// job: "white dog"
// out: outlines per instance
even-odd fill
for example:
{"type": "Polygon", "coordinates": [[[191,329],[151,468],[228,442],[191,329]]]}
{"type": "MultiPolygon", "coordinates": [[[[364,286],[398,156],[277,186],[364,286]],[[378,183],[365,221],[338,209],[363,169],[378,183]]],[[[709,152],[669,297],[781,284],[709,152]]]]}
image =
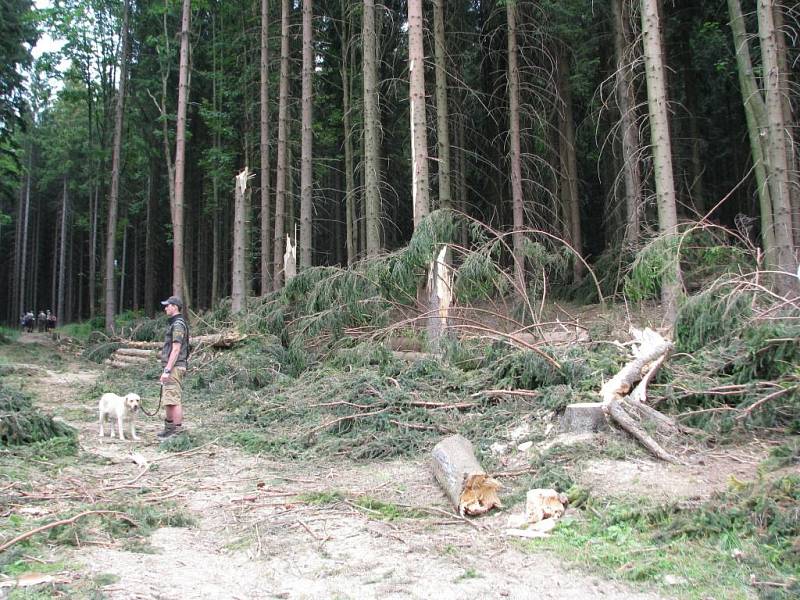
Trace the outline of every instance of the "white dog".
{"type": "MultiPolygon", "coordinates": [[[[123,422],[127,417],[130,427],[130,435],[132,439],[138,440],[134,427],[136,415],[140,405],[140,396],[134,393],[130,393],[123,397],[113,393],[104,393],[100,399],[98,408],[99,412],[99,434],[102,439],[104,432],[103,428],[106,415],[111,419],[116,418],[120,441],[124,439],[123,430],[123,422]]],[[[110,431],[110,437],[115,438],[114,425],[112,420],[110,431]]]]}

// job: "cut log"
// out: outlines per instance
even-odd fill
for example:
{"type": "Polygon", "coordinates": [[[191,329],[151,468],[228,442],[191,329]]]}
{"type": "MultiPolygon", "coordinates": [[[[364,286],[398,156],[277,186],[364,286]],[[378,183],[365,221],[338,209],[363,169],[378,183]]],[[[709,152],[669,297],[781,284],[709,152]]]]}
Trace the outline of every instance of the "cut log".
{"type": "Polygon", "coordinates": [[[609,429],[603,409],[603,404],[599,402],[594,403],[575,403],[567,406],[564,413],[561,418],[559,426],[560,431],[566,433],[584,433],[595,432],[609,429]]]}
{"type": "Polygon", "coordinates": [[[163,346],[163,342],[153,341],[127,341],[127,340],[123,342],[126,348],[135,348],[154,349],[158,349],[163,346]]]}
{"type": "Polygon", "coordinates": [[[127,356],[140,358],[145,358],[149,359],[152,358],[157,357],[157,352],[153,349],[130,348],[126,347],[121,347],[114,352],[119,356],[127,356]]]}
{"type": "Polygon", "coordinates": [[[501,507],[502,505],[497,493],[502,484],[486,474],[475,458],[472,445],[469,440],[459,435],[454,435],[441,440],[432,451],[432,464],[435,477],[460,515],[474,516],[486,513],[494,507],[501,507]]]}
{"type": "Polygon", "coordinates": [[[105,359],[104,364],[119,368],[126,368],[137,367],[141,368],[143,366],[142,363],[123,362],[121,361],[110,359],[105,359]]]}
{"type": "MultiPolygon", "coordinates": [[[[223,333],[209,334],[191,337],[191,343],[194,348],[208,345],[216,347],[229,347],[246,338],[246,335],[235,332],[227,332],[223,333]]],[[[162,348],[164,342],[156,341],[126,341],[121,342],[125,345],[121,348],[128,349],[153,349],[157,350],[162,348]]]]}
{"type": "Polygon", "coordinates": [[[135,356],[123,354],[116,350],[111,356],[112,360],[115,360],[121,362],[125,362],[135,364],[144,364],[149,362],[153,362],[157,357],[156,355],[150,356],[135,356]]]}

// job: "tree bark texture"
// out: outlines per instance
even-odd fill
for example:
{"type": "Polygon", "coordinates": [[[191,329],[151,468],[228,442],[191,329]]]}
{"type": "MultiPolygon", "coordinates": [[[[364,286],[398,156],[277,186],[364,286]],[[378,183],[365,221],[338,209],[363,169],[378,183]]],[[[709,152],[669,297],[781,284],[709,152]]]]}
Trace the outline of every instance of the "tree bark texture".
{"type": "Polygon", "coordinates": [[[174,203],[172,207],[173,241],[173,275],[172,288],[173,294],[182,298],[184,303],[188,303],[185,286],[186,278],[184,260],[184,203],[187,111],[190,91],[189,40],[191,21],[191,0],[183,0],[180,39],[179,77],[174,175],[174,203]]]}
{"type": "Polygon", "coordinates": [[[313,154],[313,91],[312,80],[314,69],[313,34],[312,22],[313,12],[313,0],[303,0],[302,17],[302,48],[301,119],[301,170],[300,185],[301,189],[300,224],[300,270],[309,268],[312,264],[312,240],[313,226],[312,222],[313,198],[312,180],[313,170],[312,158],[313,154]]]}
{"type": "Polygon", "coordinates": [[[792,213],[790,199],[789,173],[787,160],[788,152],[787,137],[782,95],[787,90],[782,90],[778,54],[777,32],[775,28],[774,18],[775,0],[759,0],[757,6],[761,52],[763,65],[767,120],[767,145],[766,160],[768,183],[772,205],[772,220],[775,245],[775,268],[787,274],[774,277],[775,289],[780,293],[787,294],[797,290],[800,286],[794,274],[797,267],[797,261],[794,255],[794,238],[792,228],[792,213]]]}
{"type": "Polygon", "coordinates": [[[272,290],[272,244],[270,227],[271,217],[270,159],[269,148],[269,85],[268,75],[269,53],[268,39],[269,29],[269,0],[261,0],[260,57],[260,166],[261,198],[261,296],[265,295],[272,290]]]}
{"type": "Polygon", "coordinates": [[[447,62],[447,50],[445,30],[445,0],[434,0],[435,77],[437,126],[438,182],[439,208],[452,208],[451,185],[451,159],[449,125],[447,62]]]}
{"type": "Polygon", "coordinates": [[[414,225],[416,228],[422,219],[430,212],[428,173],[425,96],[425,66],[424,56],[422,0],[408,0],[409,62],[409,85],[411,128],[412,178],[412,194],[414,225]]]}
{"type": "Polygon", "coordinates": [[[520,79],[518,63],[517,29],[516,24],[517,4],[516,0],[508,0],[506,4],[506,13],[508,30],[507,35],[508,74],[509,118],[509,130],[510,144],[509,163],[511,182],[513,225],[514,232],[512,236],[514,259],[514,275],[518,293],[526,296],[525,260],[524,255],[524,235],[523,230],[525,226],[521,163],[520,124],[520,79]]]}
{"type": "Polygon", "coordinates": [[[640,229],[640,213],[643,203],[640,165],[638,156],[640,147],[636,113],[636,103],[631,62],[627,57],[628,41],[628,18],[627,3],[623,0],[612,0],[611,4],[614,35],[615,71],[615,90],[620,119],[620,128],[622,173],[625,213],[625,242],[634,247],[638,244],[640,229]]]}
{"type": "Polygon", "coordinates": [[[122,38],[122,46],[120,58],[120,67],[119,87],[116,106],[112,166],[111,186],[109,196],[106,243],[104,284],[105,322],[105,332],[112,332],[114,328],[114,321],[116,313],[115,290],[115,256],[116,234],[118,215],[119,191],[125,95],[128,64],[129,42],[128,24],[129,2],[125,0],[123,7],[122,38]]]}
{"type": "Polygon", "coordinates": [[[355,201],[355,184],[353,146],[351,91],[352,80],[349,73],[352,64],[351,33],[351,25],[350,14],[347,9],[347,0],[341,0],[342,14],[346,16],[342,25],[341,45],[342,51],[340,72],[342,84],[343,122],[344,170],[345,176],[345,226],[347,260],[346,264],[350,266],[354,264],[357,255],[355,201]]]}
{"type": "Polygon", "coordinates": [[[246,309],[247,301],[246,270],[245,266],[246,256],[246,238],[245,197],[249,172],[247,167],[236,176],[235,187],[233,242],[233,255],[231,297],[231,310],[235,313],[240,313],[246,309]]]}
{"type": "Polygon", "coordinates": [[[68,182],[65,176],[63,183],[60,237],[58,267],[58,288],[56,314],[61,318],[63,323],[66,315],[65,310],[66,265],[66,252],[67,246],[66,242],[67,226],[69,215],[68,209],[69,205],[68,190],[68,182]]]}
{"type": "Polygon", "coordinates": [[[364,0],[362,33],[363,45],[362,59],[363,63],[364,141],[364,187],[365,241],[366,253],[368,257],[375,257],[381,250],[380,224],[381,204],[379,185],[379,131],[380,115],[378,105],[378,86],[377,39],[375,25],[375,14],[376,10],[374,0],[364,0]]]}
{"type": "Polygon", "coordinates": [[[289,0],[281,0],[281,43],[278,126],[277,159],[275,203],[273,275],[273,284],[275,291],[283,288],[283,265],[286,199],[287,161],[287,145],[289,77],[289,29],[290,9],[289,0]]]}
{"type": "MultiPolygon", "coordinates": [[[[651,141],[654,165],[659,227],[662,235],[676,235],[677,223],[676,198],[668,117],[664,59],[660,25],[658,0],[642,0],[641,10],[644,50],[644,58],[646,75],[651,141]]],[[[661,295],[662,305],[666,320],[673,323],[677,315],[677,303],[680,287],[680,268],[676,259],[663,275],[661,295]]]]}

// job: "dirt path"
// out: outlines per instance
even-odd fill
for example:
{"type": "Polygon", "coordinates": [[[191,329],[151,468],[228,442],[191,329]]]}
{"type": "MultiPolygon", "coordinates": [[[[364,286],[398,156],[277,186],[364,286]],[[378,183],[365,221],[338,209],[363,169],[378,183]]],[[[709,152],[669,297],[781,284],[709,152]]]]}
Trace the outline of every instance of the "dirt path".
{"type": "MultiPolygon", "coordinates": [[[[149,548],[137,549],[111,538],[70,551],[75,570],[66,576],[73,581],[103,575],[114,582],[101,588],[104,597],[115,599],[324,598],[537,598],[570,599],[604,597],[630,599],[655,599],[661,596],[632,591],[620,583],[608,581],[566,567],[550,556],[525,553],[501,534],[508,516],[502,513],[470,523],[434,511],[449,509],[426,464],[409,460],[365,463],[280,463],[211,443],[180,455],[160,452],[154,434],[161,427],[155,418],[140,421],[138,442],[98,439],[93,404],[80,393],[100,371],[71,363],[57,373],[46,368],[28,376],[27,387],[39,397],[38,402],[79,429],[83,460],[47,484],[49,490],[79,489],[101,501],[105,492],[124,490],[130,497],[155,506],[172,501],[193,517],[195,526],[159,528],[148,540],[149,548]],[[319,505],[297,499],[300,494],[345,492],[348,498],[365,496],[387,502],[432,508],[434,513],[425,518],[381,520],[378,513],[341,499],[319,505]]],[[[194,413],[187,426],[202,429],[205,416],[194,413]]]]}

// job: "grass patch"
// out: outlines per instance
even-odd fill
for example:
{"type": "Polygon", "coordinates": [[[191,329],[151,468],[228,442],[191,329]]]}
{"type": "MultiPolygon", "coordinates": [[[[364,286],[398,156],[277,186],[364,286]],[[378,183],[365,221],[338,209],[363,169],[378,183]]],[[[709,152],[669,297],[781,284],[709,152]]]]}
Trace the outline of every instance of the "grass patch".
{"type": "Polygon", "coordinates": [[[19,329],[13,328],[9,328],[4,326],[0,326],[0,345],[5,345],[13,343],[17,341],[19,337],[20,333],[19,329]]]}
{"type": "Polygon", "coordinates": [[[182,452],[196,448],[202,445],[206,442],[205,438],[201,433],[185,431],[184,432],[174,435],[160,442],[159,447],[160,451],[173,453],[182,452]]]}
{"type": "Polygon", "coordinates": [[[751,574],[759,581],[776,582],[785,586],[760,589],[766,598],[791,598],[800,592],[800,581],[796,576],[800,569],[797,545],[800,538],[800,476],[792,475],[770,482],[758,481],[718,495],[701,507],[683,508],[672,505],[613,504],[601,505],[591,501],[583,519],[563,519],[551,538],[522,544],[538,551],[543,547],[555,550],[565,558],[594,568],[599,567],[612,576],[623,579],[663,584],[667,575],[677,579],[679,583],[668,586],[671,593],[678,589],[682,598],[750,598],[753,590],[750,582],[751,574]]]}
{"type": "Polygon", "coordinates": [[[345,497],[345,493],[337,490],[331,491],[322,491],[310,492],[301,494],[297,497],[299,501],[312,505],[326,505],[335,504],[344,501],[345,497]]]}
{"type": "Polygon", "coordinates": [[[243,431],[234,431],[227,434],[223,437],[223,442],[240,447],[245,452],[256,455],[267,454],[289,458],[298,458],[303,452],[302,445],[297,440],[282,436],[273,436],[262,432],[250,430],[243,431]]]}
{"type": "Polygon", "coordinates": [[[479,578],[484,577],[478,573],[478,571],[474,568],[470,567],[465,569],[465,570],[462,574],[455,578],[454,583],[456,583],[467,580],[479,578]]]}
{"type": "Polygon", "coordinates": [[[367,496],[361,496],[352,501],[354,505],[368,514],[380,520],[390,522],[402,519],[416,519],[425,518],[430,515],[424,511],[411,508],[384,501],[367,496]]]}

